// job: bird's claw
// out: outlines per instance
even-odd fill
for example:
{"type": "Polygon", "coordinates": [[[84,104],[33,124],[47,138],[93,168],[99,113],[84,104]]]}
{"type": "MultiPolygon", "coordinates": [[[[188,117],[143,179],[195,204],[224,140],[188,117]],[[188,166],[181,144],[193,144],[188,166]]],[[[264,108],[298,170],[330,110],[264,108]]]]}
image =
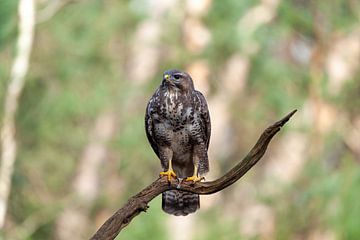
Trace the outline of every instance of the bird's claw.
{"type": "Polygon", "coordinates": [[[160,177],[165,176],[167,176],[169,183],[171,179],[171,177],[177,178],[176,177],[176,175],[174,171],[170,169],[168,171],[162,172],[159,173],[160,177]]]}
{"type": "Polygon", "coordinates": [[[192,177],[188,177],[184,180],[187,181],[191,181],[195,183],[196,182],[200,182],[200,181],[205,179],[205,177],[191,176],[192,177]]]}

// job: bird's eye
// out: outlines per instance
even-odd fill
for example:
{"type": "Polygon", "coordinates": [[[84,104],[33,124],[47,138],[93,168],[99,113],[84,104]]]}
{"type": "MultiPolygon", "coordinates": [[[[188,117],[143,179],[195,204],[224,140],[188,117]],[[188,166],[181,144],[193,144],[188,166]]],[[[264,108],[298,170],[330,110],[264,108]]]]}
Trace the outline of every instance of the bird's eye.
{"type": "Polygon", "coordinates": [[[178,74],[176,74],[175,73],[174,78],[178,80],[179,79],[182,77],[178,74]]]}

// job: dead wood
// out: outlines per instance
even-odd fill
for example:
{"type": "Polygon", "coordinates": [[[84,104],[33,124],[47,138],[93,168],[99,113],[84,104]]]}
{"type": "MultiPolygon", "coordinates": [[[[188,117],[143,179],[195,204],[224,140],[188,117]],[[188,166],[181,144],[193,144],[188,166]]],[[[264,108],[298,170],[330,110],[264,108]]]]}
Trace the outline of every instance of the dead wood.
{"type": "Polygon", "coordinates": [[[234,167],[224,175],[218,179],[213,181],[192,183],[193,182],[182,182],[181,184],[175,179],[168,182],[167,177],[159,178],[152,183],[140,192],[128,200],[128,201],[123,207],[118,210],[104,223],[90,240],[111,240],[115,238],[123,228],[127,226],[133,218],[142,212],[148,209],[148,203],[158,195],[168,190],[175,189],[201,194],[211,194],[220,191],[229,186],[238,180],[259,161],[264,154],[271,139],[292,116],[297,110],[293,110],[283,118],[270,126],[263,132],[255,145],[245,157],[234,167]]]}

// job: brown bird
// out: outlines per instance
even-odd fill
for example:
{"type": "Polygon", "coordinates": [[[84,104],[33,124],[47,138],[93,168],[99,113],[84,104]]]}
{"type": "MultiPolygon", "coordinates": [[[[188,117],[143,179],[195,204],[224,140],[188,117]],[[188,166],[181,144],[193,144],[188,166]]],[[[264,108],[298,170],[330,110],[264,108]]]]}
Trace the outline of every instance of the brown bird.
{"type": "MultiPolygon", "coordinates": [[[[161,84],[150,99],[146,109],[145,122],[146,133],[149,141],[154,151],[160,160],[163,171],[159,174],[162,176],[166,175],[170,181],[171,177],[178,178],[181,182],[183,178],[187,181],[200,181],[205,173],[209,171],[208,150],[211,131],[211,126],[209,113],[206,101],[204,97],[199,91],[195,90],[192,78],[188,73],[173,69],[165,72],[161,84]]],[[[162,194],[162,209],[169,214],[178,215],[185,215],[195,212],[200,206],[199,195],[192,193],[176,190],[170,190],[162,194]]]]}

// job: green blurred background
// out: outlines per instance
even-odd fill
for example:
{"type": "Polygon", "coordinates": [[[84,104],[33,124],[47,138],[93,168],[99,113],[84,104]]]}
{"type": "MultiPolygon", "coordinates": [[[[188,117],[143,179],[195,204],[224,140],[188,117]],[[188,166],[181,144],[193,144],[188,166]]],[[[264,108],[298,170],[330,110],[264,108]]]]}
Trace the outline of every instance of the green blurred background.
{"type": "MultiPolygon", "coordinates": [[[[88,239],[104,221],[130,197],[156,178],[160,170],[160,165],[145,136],[143,116],[148,100],[161,81],[163,71],[172,68],[182,69],[192,74],[196,87],[206,95],[211,113],[213,129],[210,147],[210,172],[206,179],[216,179],[238,162],[254,144],[263,129],[293,109],[299,110],[284,129],[276,136],[262,160],[240,181],[220,193],[202,197],[200,210],[195,214],[184,217],[172,217],[162,212],[160,197],[153,200],[148,211],[138,216],[121,233],[117,239],[170,239],[174,240],[273,239],[360,239],[360,2],[355,0],[265,0],[261,1],[239,0],[173,0],[169,1],[151,0],[37,0],[35,33],[29,68],[16,117],[16,137],[18,148],[5,224],[1,232],[2,239],[88,239]]],[[[0,0],[0,120],[4,114],[3,108],[12,65],[15,57],[18,32],[18,0],[0,0]]]]}

